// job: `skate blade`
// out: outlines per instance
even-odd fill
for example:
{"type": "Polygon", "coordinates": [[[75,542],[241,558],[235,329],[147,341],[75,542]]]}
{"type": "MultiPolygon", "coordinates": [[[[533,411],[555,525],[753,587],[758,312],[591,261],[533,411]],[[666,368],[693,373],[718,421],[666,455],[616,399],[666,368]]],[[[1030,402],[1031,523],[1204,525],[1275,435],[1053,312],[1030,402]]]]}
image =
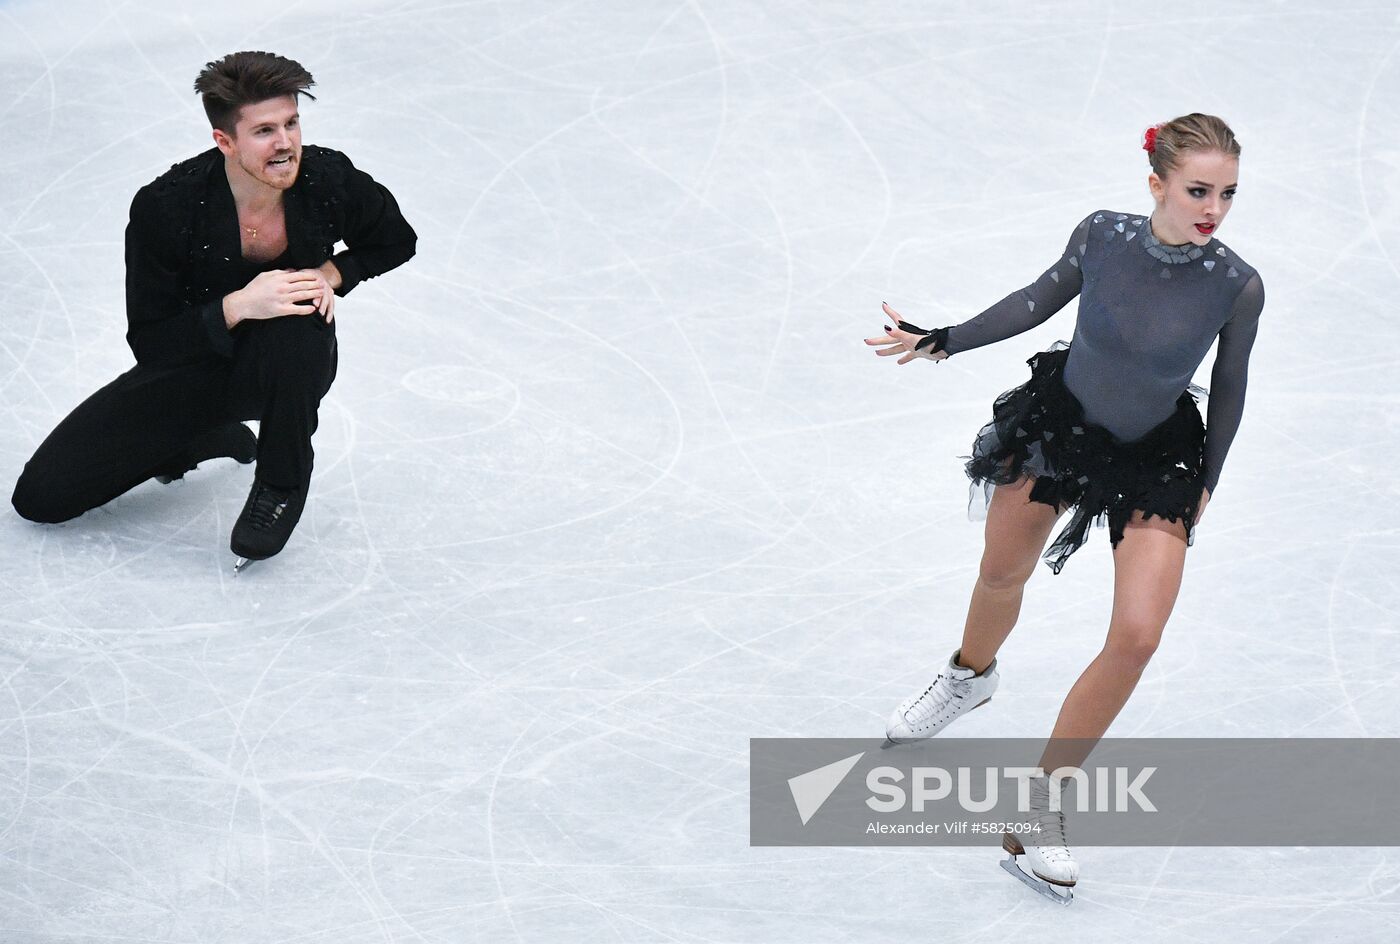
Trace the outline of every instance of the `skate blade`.
{"type": "Polygon", "coordinates": [[[252,559],[242,557],[238,557],[233,568],[235,578],[239,575],[243,569],[253,562],[252,559]]]}
{"type": "Polygon", "coordinates": [[[1072,888],[1052,884],[1029,875],[1018,866],[1015,855],[1008,854],[1000,863],[1001,867],[1019,880],[1029,888],[1059,904],[1067,906],[1072,903],[1074,897],[1072,888]]]}

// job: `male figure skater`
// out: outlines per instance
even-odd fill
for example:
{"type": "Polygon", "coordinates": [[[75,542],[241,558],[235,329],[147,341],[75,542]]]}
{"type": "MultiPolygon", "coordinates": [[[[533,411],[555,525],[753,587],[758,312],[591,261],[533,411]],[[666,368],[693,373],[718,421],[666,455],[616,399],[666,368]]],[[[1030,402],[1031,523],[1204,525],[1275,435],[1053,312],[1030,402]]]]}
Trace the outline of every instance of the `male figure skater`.
{"type": "Polygon", "coordinates": [[[336,374],[335,296],[402,264],[415,254],[416,236],[390,193],[336,150],[302,144],[297,101],[315,82],[299,63],[267,52],[237,52],[207,65],[194,82],[212,126],[215,147],[177,165],[135,194],[125,238],[127,339],[138,363],[83,402],[53,430],[23,469],[11,501],[20,515],[36,522],[63,522],[111,500],[152,476],[167,483],[209,458],[229,456],[245,463],[257,460],[254,482],[231,536],[231,548],[243,563],[273,556],[283,549],[302,512],[311,476],[318,407],[336,374]],[[258,437],[240,421],[259,419],[258,437]]]}

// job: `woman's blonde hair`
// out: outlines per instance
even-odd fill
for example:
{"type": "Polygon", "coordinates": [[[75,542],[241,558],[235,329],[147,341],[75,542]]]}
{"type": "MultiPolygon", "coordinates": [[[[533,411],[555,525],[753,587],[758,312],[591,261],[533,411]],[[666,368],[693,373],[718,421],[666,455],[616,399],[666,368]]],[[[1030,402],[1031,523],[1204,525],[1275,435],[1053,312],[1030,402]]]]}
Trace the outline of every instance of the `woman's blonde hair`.
{"type": "Polygon", "coordinates": [[[1144,135],[1144,147],[1147,151],[1153,171],[1165,181],[1169,173],[1178,167],[1183,156],[1190,152],[1219,152],[1238,159],[1242,150],[1229,126],[1219,117],[1198,113],[1191,113],[1156,126],[1144,135]]]}

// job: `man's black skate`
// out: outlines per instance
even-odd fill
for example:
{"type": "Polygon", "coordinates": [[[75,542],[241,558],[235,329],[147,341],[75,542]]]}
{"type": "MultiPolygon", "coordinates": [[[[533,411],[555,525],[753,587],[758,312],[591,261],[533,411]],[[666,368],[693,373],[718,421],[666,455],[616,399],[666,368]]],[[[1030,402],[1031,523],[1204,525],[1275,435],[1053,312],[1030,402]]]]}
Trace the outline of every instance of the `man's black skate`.
{"type": "Polygon", "coordinates": [[[275,487],[255,479],[244,507],[232,531],[230,548],[239,559],[235,567],[235,574],[249,561],[266,559],[280,552],[291,535],[302,513],[305,499],[305,489],[287,490],[275,487]]]}
{"type": "Polygon", "coordinates": [[[162,484],[169,484],[176,480],[182,479],[185,473],[194,470],[201,462],[216,458],[229,457],[241,464],[249,464],[257,458],[257,440],[251,430],[240,421],[209,429],[198,437],[161,472],[153,477],[162,484]]]}

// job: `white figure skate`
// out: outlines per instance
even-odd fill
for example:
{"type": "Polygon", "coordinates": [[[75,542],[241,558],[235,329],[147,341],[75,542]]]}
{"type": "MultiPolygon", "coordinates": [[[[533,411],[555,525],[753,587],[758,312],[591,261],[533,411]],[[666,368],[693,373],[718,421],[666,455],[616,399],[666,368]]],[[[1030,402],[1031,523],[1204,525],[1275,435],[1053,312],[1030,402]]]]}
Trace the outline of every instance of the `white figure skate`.
{"type": "Polygon", "coordinates": [[[980,675],[970,668],[958,665],[959,650],[954,653],[935,679],[924,691],[901,702],[887,723],[887,736],[891,744],[903,744],[932,737],[960,715],[989,702],[999,683],[996,659],[980,675]]]}
{"type": "Polygon", "coordinates": [[[1003,848],[1009,855],[1000,862],[1003,868],[1036,892],[1062,905],[1069,905],[1073,899],[1073,890],[1079,875],[1079,866],[1066,844],[1064,815],[1061,810],[1049,811],[1049,779],[1041,775],[1030,780],[1030,822],[1039,826],[1039,831],[1020,836],[1012,832],[1003,833],[1003,848]]]}

